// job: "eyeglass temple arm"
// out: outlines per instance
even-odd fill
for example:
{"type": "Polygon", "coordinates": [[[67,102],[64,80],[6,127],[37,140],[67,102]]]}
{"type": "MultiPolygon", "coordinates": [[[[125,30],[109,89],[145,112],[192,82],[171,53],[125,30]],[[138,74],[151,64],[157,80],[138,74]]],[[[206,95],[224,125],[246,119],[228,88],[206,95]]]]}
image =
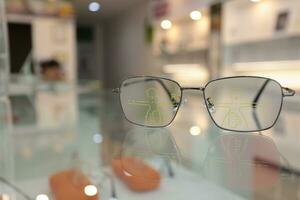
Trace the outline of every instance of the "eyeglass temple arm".
{"type": "MultiPolygon", "coordinates": [[[[268,83],[270,82],[270,79],[266,80],[265,82],[260,89],[254,99],[252,103],[252,107],[255,108],[256,108],[257,103],[259,100],[268,83]]],[[[289,89],[291,88],[282,87],[283,95],[283,97],[290,97],[295,95],[296,94],[295,90],[289,89]]]]}
{"type": "Polygon", "coordinates": [[[117,195],[116,184],[114,178],[114,176],[108,172],[104,171],[104,174],[108,179],[110,183],[111,190],[111,194],[110,195],[111,199],[116,200],[117,200],[117,195]]]}
{"type": "Polygon", "coordinates": [[[114,88],[113,90],[112,88],[112,92],[116,94],[119,94],[120,92],[120,88],[114,88]]]}
{"type": "Polygon", "coordinates": [[[4,178],[2,177],[0,177],[0,182],[1,182],[8,186],[14,190],[18,193],[22,195],[26,200],[32,200],[31,197],[30,198],[27,194],[17,187],[4,178]]]}
{"type": "Polygon", "coordinates": [[[258,130],[261,130],[262,128],[261,123],[257,114],[257,110],[255,109],[253,109],[252,114],[252,116],[254,120],[258,130]]]}
{"type": "Polygon", "coordinates": [[[295,169],[292,169],[289,165],[288,167],[284,166],[281,165],[268,160],[263,159],[258,157],[256,157],[255,160],[257,162],[264,165],[269,167],[269,169],[279,170],[281,173],[289,175],[292,175],[298,178],[300,178],[300,171],[299,171],[295,169]]]}
{"type": "Polygon", "coordinates": [[[271,79],[267,79],[258,92],[252,102],[252,107],[255,108],[256,108],[257,103],[259,100],[262,94],[270,80],[271,79]]]}
{"type": "MultiPolygon", "coordinates": [[[[179,103],[180,102],[175,102],[177,101],[173,98],[171,93],[167,87],[162,80],[153,78],[149,78],[144,80],[139,80],[128,83],[125,84],[125,86],[141,82],[146,81],[157,81],[162,87],[166,92],[168,95],[168,96],[174,107],[177,107],[179,103]]],[[[111,91],[114,93],[120,93],[120,88],[116,88],[111,91]]]]}

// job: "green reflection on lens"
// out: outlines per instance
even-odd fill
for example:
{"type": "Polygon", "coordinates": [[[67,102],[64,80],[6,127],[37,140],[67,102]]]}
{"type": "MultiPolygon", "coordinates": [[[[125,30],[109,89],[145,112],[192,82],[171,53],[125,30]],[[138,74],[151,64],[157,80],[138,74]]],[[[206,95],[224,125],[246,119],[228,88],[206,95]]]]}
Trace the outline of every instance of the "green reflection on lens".
{"type": "Polygon", "coordinates": [[[148,99],[144,100],[129,100],[128,103],[130,105],[146,107],[144,113],[141,114],[143,115],[146,124],[151,124],[160,123],[164,122],[164,118],[163,113],[161,107],[162,106],[160,102],[157,101],[157,99],[156,88],[148,88],[145,92],[145,97],[148,99]]]}
{"type": "Polygon", "coordinates": [[[253,109],[253,106],[251,100],[243,98],[243,97],[242,93],[234,89],[232,89],[230,93],[230,100],[229,102],[219,103],[213,103],[211,97],[207,98],[209,99],[209,105],[214,105],[215,109],[215,112],[219,110],[220,109],[226,109],[226,112],[224,112],[224,116],[222,122],[222,126],[225,127],[232,129],[245,126],[245,127],[249,127],[247,119],[244,115],[243,111],[245,111],[245,109],[253,109]]]}

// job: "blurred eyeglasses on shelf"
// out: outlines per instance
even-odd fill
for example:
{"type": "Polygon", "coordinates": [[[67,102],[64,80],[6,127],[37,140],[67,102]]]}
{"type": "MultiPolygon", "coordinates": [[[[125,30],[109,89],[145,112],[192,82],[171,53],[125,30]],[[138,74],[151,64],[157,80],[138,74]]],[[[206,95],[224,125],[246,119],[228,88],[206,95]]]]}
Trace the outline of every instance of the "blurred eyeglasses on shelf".
{"type": "Polygon", "coordinates": [[[241,76],[221,78],[208,82],[205,87],[183,87],[175,81],[170,79],[157,77],[144,76],[130,78],[123,81],[120,87],[112,91],[119,94],[122,109],[127,120],[132,123],[141,126],[155,128],[165,127],[171,124],[175,118],[182,102],[183,91],[196,90],[202,92],[207,110],[212,120],[216,126],[224,130],[239,132],[250,132],[263,131],[271,128],[276,124],[282,109],[284,98],[294,96],[296,91],[282,86],[276,81],[268,78],[252,76],[241,76]]]}

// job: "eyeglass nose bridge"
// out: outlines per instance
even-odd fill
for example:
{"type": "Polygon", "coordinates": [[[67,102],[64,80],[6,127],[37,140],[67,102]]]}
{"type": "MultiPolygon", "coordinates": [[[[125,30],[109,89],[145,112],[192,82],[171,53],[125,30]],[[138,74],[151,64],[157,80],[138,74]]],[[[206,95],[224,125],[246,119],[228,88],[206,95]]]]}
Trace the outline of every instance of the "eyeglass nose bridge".
{"type": "Polygon", "coordinates": [[[202,91],[202,92],[206,89],[203,87],[182,87],[181,89],[182,91],[189,90],[193,90],[202,91]]]}

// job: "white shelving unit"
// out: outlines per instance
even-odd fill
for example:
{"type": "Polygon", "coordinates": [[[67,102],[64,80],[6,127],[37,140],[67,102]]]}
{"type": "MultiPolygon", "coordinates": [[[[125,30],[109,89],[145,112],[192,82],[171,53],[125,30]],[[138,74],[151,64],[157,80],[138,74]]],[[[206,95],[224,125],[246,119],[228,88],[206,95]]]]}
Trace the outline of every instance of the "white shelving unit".
{"type": "Polygon", "coordinates": [[[28,24],[32,26],[33,57],[35,62],[40,62],[41,60],[54,58],[61,62],[65,70],[66,78],[69,83],[74,83],[76,80],[76,53],[76,44],[75,23],[74,19],[70,18],[63,18],[47,16],[21,15],[23,14],[7,14],[8,23],[21,24],[28,24]]]}
{"type": "Polygon", "coordinates": [[[153,15],[152,22],[154,26],[153,53],[157,61],[157,65],[162,66],[162,71],[166,76],[171,77],[180,82],[180,84],[186,85],[197,84],[201,84],[207,81],[209,77],[207,74],[209,70],[209,58],[210,36],[210,30],[211,21],[209,7],[210,0],[199,1],[195,0],[188,1],[188,2],[180,0],[166,0],[168,1],[162,1],[152,2],[153,15]],[[165,17],[155,17],[156,9],[165,2],[168,4],[168,11],[165,17]],[[161,21],[168,18],[172,23],[172,27],[166,30],[161,27],[161,21]],[[192,20],[190,17],[190,13],[195,10],[200,11],[201,18],[198,20],[192,20]]]}
{"type": "MultiPolygon", "coordinates": [[[[18,74],[13,76],[9,85],[9,97],[24,96],[30,98],[36,117],[36,124],[30,125],[32,132],[38,132],[37,130],[53,129],[60,129],[62,123],[69,124],[75,124],[77,117],[77,94],[76,87],[77,67],[76,56],[77,58],[76,46],[75,21],[71,18],[63,18],[52,16],[26,15],[21,14],[7,14],[8,23],[19,24],[27,24],[31,26],[32,34],[32,55],[34,63],[40,63],[41,61],[54,59],[60,62],[64,70],[65,76],[65,80],[58,84],[48,84],[41,80],[39,75],[18,74]],[[57,123],[57,127],[53,126],[57,123]],[[33,130],[35,126],[36,130],[33,130]]],[[[23,126],[15,128],[16,133],[28,132],[28,129],[21,130],[23,126]]]]}
{"type": "Polygon", "coordinates": [[[209,41],[210,19],[208,9],[204,8],[201,9],[202,17],[200,21],[194,21],[189,18],[189,12],[182,18],[174,18],[176,17],[170,19],[173,24],[172,28],[168,30],[164,30],[160,27],[160,23],[156,22],[155,28],[154,45],[154,55],[160,56],[163,54],[162,49],[163,42],[165,41],[165,50],[169,52],[170,55],[176,56],[183,53],[188,54],[196,52],[203,52],[208,50],[209,45],[209,41]],[[189,30],[188,32],[185,30],[189,30]]]}
{"type": "Polygon", "coordinates": [[[280,1],[282,0],[265,0],[258,3],[254,3],[248,0],[234,0],[225,2],[223,16],[224,21],[223,26],[223,76],[242,75],[252,75],[269,77],[277,80],[282,84],[300,91],[299,77],[300,75],[300,29],[299,22],[300,16],[299,12],[300,6],[300,1],[296,0],[280,1]],[[281,21],[280,30],[278,28],[279,19],[283,12],[286,17],[281,21]]]}
{"type": "Polygon", "coordinates": [[[300,16],[299,12],[300,2],[297,0],[280,1],[282,0],[266,0],[258,3],[254,3],[248,0],[233,0],[225,3],[223,15],[224,21],[223,41],[225,45],[234,45],[257,42],[300,36],[300,29],[299,22],[300,16]],[[278,28],[279,18],[282,13],[284,13],[288,16],[281,23],[281,30],[277,30],[278,28]]]}

